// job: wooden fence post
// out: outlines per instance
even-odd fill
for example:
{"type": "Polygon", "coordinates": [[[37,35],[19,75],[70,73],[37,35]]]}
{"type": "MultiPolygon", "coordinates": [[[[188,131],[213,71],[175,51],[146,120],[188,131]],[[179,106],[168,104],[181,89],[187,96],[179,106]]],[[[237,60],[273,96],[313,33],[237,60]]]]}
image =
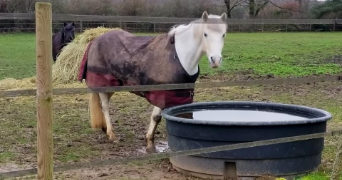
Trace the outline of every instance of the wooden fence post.
{"type": "Polygon", "coordinates": [[[342,137],[341,135],[338,139],[337,145],[337,149],[335,158],[331,174],[331,176],[330,180],[338,180],[340,177],[342,168],[341,167],[342,150],[342,137]]]}
{"type": "Polygon", "coordinates": [[[84,32],[83,31],[83,23],[84,22],[80,21],[80,33],[84,32]]]}
{"type": "Polygon", "coordinates": [[[286,22],[286,32],[288,32],[288,24],[286,22]]]}
{"type": "Polygon", "coordinates": [[[36,68],[37,78],[36,82],[37,92],[37,151],[37,171],[38,179],[47,180],[53,180],[53,135],[52,128],[52,37],[52,16],[51,3],[36,2],[35,6],[36,10],[36,68]]]}

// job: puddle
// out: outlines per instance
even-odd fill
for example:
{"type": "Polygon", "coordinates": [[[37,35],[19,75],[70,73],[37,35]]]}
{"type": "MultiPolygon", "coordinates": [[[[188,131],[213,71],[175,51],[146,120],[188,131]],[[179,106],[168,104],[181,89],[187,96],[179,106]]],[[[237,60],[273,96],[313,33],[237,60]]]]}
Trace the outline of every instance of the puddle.
{"type": "Polygon", "coordinates": [[[158,141],[160,142],[156,142],[156,148],[158,152],[165,152],[169,151],[168,142],[166,141],[158,141]]]}
{"type": "MultiPolygon", "coordinates": [[[[168,142],[166,141],[156,141],[155,143],[156,149],[158,153],[167,152],[169,151],[168,142]]],[[[143,154],[147,154],[145,147],[143,147],[137,150],[138,152],[143,154]]]]}

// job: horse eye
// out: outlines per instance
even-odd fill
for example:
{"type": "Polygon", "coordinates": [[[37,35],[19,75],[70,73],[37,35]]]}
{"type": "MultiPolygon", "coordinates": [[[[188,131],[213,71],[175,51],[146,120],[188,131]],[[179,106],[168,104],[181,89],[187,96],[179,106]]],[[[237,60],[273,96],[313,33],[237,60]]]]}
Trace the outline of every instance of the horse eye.
{"type": "Polygon", "coordinates": [[[226,35],[225,33],[223,36],[223,39],[226,35]]]}
{"type": "Polygon", "coordinates": [[[204,33],[204,36],[207,37],[207,35],[208,34],[204,33]]]}

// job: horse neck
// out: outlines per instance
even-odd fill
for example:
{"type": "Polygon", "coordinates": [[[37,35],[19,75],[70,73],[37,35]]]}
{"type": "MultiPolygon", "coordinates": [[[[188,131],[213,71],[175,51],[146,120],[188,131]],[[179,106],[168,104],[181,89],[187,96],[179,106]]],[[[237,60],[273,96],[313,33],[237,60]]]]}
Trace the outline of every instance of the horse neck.
{"type": "Polygon", "coordinates": [[[62,28],[60,32],[61,40],[63,45],[65,43],[64,30],[64,28],[62,28]]]}
{"type": "Polygon", "coordinates": [[[183,30],[178,34],[175,35],[175,48],[181,64],[185,70],[189,75],[193,75],[197,73],[198,71],[198,67],[199,61],[203,55],[202,50],[202,39],[200,38],[196,38],[194,30],[191,24],[186,28],[188,29],[183,30]]]}

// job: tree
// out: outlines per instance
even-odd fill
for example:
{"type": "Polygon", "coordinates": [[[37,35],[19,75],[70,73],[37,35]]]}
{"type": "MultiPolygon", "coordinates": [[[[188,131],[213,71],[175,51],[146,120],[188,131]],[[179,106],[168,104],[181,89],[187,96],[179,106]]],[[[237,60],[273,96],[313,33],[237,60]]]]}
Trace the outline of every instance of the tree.
{"type": "Polygon", "coordinates": [[[275,16],[278,18],[292,18],[297,17],[295,18],[302,17],[307,17],[306,13],[301,10],[301,6],[299,2],[296,0],[289,0],[281,2],[277,2],[274,0],[269,2],[272,6],[276,8],[271,11],[270,10],[271,15],[275,16]]]}
{"type": "Polygon", "coordinates": [[[247,6],[248,8],[249,17],[251,18],[255,18],[259,15],[260,11],[266,7],[269,4],[270,0],[224,0],[224,4],[225,4],[227,10],[227,14],[228,18],[231,18],[231,14],[233,10],[237,7],[242,6],[247,6]]]}
{"type": "Polygon", "coordinates": [[[0,13],[4,13],[7,12],[7,0],[0,0],[0,13]]]}
{"type": "Polygon", "coordinates": [[[35,2],[38,0],[8,0],[4,2],[6,3],[3,8],[6,8],[6,11],[10,13],[29,13],[34,12],[35,2]]]}
{"type": "Polygon", "coordinates": [[[250,19],[251,18],[255,18],[259,15],[260,11],[266,7],[270,1],[271,0],[248,0],[249,12],[250,19]]]}
{"type": "Polygon", "coordinates": [[[144,0],[123,0],[119,5],[120,9],[118,9],[120,15],[133,16],[137,16],[144,15],[145,11],[146,1],[144,0]]]}
{"type": "Polygon", "coordinates": [[[342,18],[342,0],[327,0],[327,1],[320,5],[317,5],[313,7],[312,12],[316,17],[317,18],[342,18]]]}
{"type": "Polygon", "coordinates": [[[234,9],[235,8],[239,6],[241,6],[246,3],[246,0],[224,0],[224,1],[227,11],[226,11],[228,18],[231,18],[232,16],[231,14],[234,9]]]}

